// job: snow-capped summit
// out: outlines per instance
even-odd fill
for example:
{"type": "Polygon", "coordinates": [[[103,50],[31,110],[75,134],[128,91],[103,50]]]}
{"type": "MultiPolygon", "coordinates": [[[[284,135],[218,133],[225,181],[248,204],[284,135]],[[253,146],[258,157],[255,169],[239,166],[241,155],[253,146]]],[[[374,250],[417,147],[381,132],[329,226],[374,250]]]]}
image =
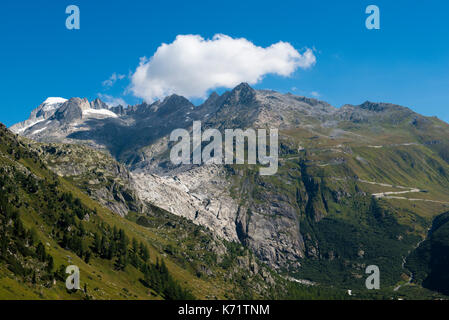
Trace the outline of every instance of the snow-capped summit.
{"type": "Polygon", "coordinates": [[[63,98],[57,97],[49,97],[36,108],[31,113],[29,120],[44,118],[45,119],[51,117],[54,113],[54,111],[58,109],[61,105],[68,101],[68,100],[63,98]]]}
{"type": "Polygon", "coordinates": [[[43,112],[44,111],[49,111],[57,109],[60,105],[64,103],[69,100],[59,97],[49,97],[41,104],[43,112]]]}
{"type": "Polygon", "coordinates": [[[51,132],[58,132],[62,130],[67,133],[79,128],[86,121],[94,119],[117,118],[118,116],[113,112],[109,110],[107,105],[99,99],[90,102],[86,99],[76,98],[67,99],[59,97],[49,97],[35,109],[31,113],[29,119],[14,125],[10,128],[14,133],[28,135],[34,138],[45,131],[47,135],[51,132]]]}
{"type": "Polygon", "coordinates": [[[45,101],[41,103],[38,107],[31,112],[29,119],[14,125],[10,128],[14,133],[21,133],[25,131],[35,125],[51,117],[60,106],[64,104],[68,100],[60,97],[48,97],[45,101]]]}
{"type": "Polygon", "coordinates": [[[46,105],[53,104],[63,103],[67,101],[67,99],[59,97],[49,97],[42,103],[44,104],[48,104],[46,105]]]}

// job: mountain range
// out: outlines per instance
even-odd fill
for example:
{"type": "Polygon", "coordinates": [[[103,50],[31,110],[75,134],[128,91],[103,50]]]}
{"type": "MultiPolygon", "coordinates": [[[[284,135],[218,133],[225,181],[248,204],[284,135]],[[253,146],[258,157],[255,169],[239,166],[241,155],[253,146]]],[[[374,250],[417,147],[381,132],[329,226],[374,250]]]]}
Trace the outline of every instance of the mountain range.
{"type": "MultiPolygon", "coordinates": [[[[256,90],[244,83],[220,95],[214,92],[200,105],[196,106],[183,96],[173,95],[151,104],[110,107],[100,100],[49,98],[32,111],[29,119],[3,130],[8,139],[2,152],[4,167],[13,166],[25,171],[39,181],[51,173],[55,179],[62,179],[64,186],[109,212],[108,219],[116,224],[126,223],[127,234],[141,234],[148,228],[162,240],[146,239],[152,247],[173,264],[168,270],[183,270],[185,286],[199,298],[222,297],[229,286],[237,297],[246,287],[249,280],[255,278],[253,297],[310,297],[303,292],[322,290],[339,298],[349,290],[359,298],[436,298],[448,293],[449,283],[443,272],[449,256],[446,228],[449,197],[446,191],[449,186],[449,125],[435,117],[422,116],[405,107],[387,103],[366,102],[360,105],[347,105],[337,108],[321,100],[266,90],[256,90]],[[258,165],[173,165],[170,161],[170,133],[179,127],[191,131],[193,121],[201,121],[203,129],[279,128],[279,171],[273,176],[259,176],[258,165]],[[369,265],[378,265],[381,273],[381,290],[376,292],[365,289],[365,268],[369,265]],[[49,173],[36,172],[29,157],[42,164],[49,173]],[[184,231],[197,229],[207,235],[202,241],[184,231]],[[189,256],[184,256],[172,245],[188,247],[189,256]],[[201,281],[201,290],[194,290],[192,286],[195,277],[201,281]],[[208,286],[215,281],[223,291],[217,293],[208,286]],[[236,275],[230,285],[225,281],[228,273],[236,275]],[[214,252],[214,259],[206,255],[208,251],[214,252]],[[158,242],[172,243],[171,248],[158,242]],[[250,276],[242,276],[248,269],[250,276]]],[[[150,287],[155,296],[165,298],[169,295],[150,287]]],[[[21,215],[32,224],[33,220],[24,209],[21,215]]],[[[94,250],[93,255],[101,261],[101,255],[94,250]]]]}

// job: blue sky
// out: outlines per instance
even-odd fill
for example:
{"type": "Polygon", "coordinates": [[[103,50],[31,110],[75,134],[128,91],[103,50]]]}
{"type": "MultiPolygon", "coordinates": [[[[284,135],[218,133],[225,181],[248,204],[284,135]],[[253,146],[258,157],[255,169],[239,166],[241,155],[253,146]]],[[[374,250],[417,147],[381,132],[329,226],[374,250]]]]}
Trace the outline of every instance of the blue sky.
{"type": "Polygon", "coordinates": [[[1,114],[0,121],[9,126],[26,118],[33,109],[49,96],[96,98],[99,94],[119,97],[132,104],[142,101],[130,93],[123,94],[130,83],[128,75],[136,70],[141,56],[151,57],[162,43],[172,43],[179,34],[196,34],[208,39],[219,33],[235,38],[245,38],[258,46],[267,47],[279,41],[287,42],[300,51],[305,48],[315,48],[316,64],[307,70],[299,69],[290,76],[267,75],[255,88],[266,88],[309,96],[313,94],[337,107],[347,103],[359,104],[367,100],[389,102],[405,105],[420,113],[449,121],[449,2],[444,0],[414,1],[308,1],[186,1],[145,1],[129,0],[103,1],[93,0],[81,1],[45,0],[37,1],[3,0],[0,5],[0,26],[1,114]],[[367,30],[365,26],[365,8],[371,4],[378,5],[381,13],[381,30],[367,30]],[[67,30],[65,8],[72,4],[79,6],[81,13],[81,30],[67,30]],[[114,73],[128,76],[109,87],[101,85],[114,73]]]}

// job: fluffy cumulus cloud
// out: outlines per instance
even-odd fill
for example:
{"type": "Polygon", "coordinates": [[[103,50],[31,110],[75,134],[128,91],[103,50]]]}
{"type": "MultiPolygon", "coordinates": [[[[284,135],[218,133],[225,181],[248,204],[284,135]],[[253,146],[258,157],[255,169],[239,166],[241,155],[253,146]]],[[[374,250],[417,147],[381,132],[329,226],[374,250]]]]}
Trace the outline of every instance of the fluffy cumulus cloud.
{"type": "Polygon", "coordinates": [[[209,90],[220,87],[231,88],[242,82],[253,84],[259,83],[266,74],[274,74],[287,77],[299,68],[307,69],[316,63],[316,57],[310,48],[301,53],[290,44],[286,42],[278,42],[266,48],[258,46],[243,38],[233,38],[219,33],[209,40],[197,35],[179,35],[171,44],[162,44],[150,59],[142,58],[138,67],[132,75],[130,89],[135,96],[142,98],[149,102],[162,98],[173,93],[179,94],[189,98],[204,98],[209,90]]]}

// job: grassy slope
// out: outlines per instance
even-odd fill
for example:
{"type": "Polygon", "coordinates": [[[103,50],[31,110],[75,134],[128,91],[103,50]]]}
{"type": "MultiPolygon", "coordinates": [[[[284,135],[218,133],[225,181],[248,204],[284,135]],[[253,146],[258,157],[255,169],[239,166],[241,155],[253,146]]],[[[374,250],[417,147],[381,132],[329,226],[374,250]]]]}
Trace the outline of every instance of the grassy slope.
{"type": "MultiPolygon", "coordinates": [[[[183,218],[174,216],[154,206],[148,215],[130,212],[127,218],[122,218],[92,199],[76,185],[86,186],[84,178],[61,177],[48,170],[36,153],[32,142],[12,135],[1,127],[0,167],[19,170],[25,172],[25,176],[33,176],[32,181],[39,181],[45,186],[57,182],[59,194],[70,193],[87,211],[94,212],[83,225],[88,235],[97,232],[101,224],[106,224],[112,228],[122,229],[130,239],[134,238],[147,244],[150,252],[150,262],[154,263],[163,258],[170,274],[183,288],[189,289],[194,296],[199,299],[242,298],[290,298],[337,297],[342,293],[328,293],[325,289],[310,290],[302,286],[292,283],[286,287],[286,281],[264,266],[259,264],[257,273],[250,272],[240,261],[248,260],[258,263],[256,258],[244,247],[217,239],[205,228],[197,226],[183,218]],[[213,252],[217,246],[221,254],[213,252]]],[[[29,192],[21,186],[19,181],[12,180],[11,184],[17,188],[17,207],[20,213],[20,218],[26,229],[36,229],[36,242],[44,243],[47,253],[54,258],[54,271],[62,265],[76,264],[81,270],[81,286],[86,285],[89,298],[98,299],[163,299],[162,295],[142,284],[143,274],[129,263],[123,271],[117,271],[112,260],[103,259],[94,253],[88,264],[72,251],[62,248],[52,234],[53,226],[45,216],[46,198],[54,196],[50,193],[29,192]]],[[[29,279],[25,281],[19,276],[7,268],[7,264],[0,262],[0,299],[83,299],[87,297],[82,291],[68,292],[61,278],[55,284],[46,286],[39,282],[33,284],[29,279]]],[[[92,237],[85,240],[90,247],[92,237]]],[[[85,152],[96,152],[86,148],[85,152]]],[[[68,145],[63,149],[71,149],[68,145]]],[[[89,179],[95,177],[88,175],[89,179]]]]}
{"type": "MultiPolygon", "coordinates": [[[[87,285],[88,293],[92,298],[105,299],[160,299],[161,297],[151,290],[143,286],[139,281],[143,275],[129,264],[124,271],[115,271],[112,262],[93,256],[88,265],[73,252],[64,249],[50,236],[51,227],[43,217],[41,210],[35,197],[25,192],[19,195],[22,202],[27,204],[28,209],[23,207],[19,208],[21,220],[26,228],[34,228],[37,232],[38,241],[46,245],[47,252],[54,258],[55,270],[62,264],[69,265],[68,256],[72,259],[70,263],[79,266],[81,273],[81,286],[87,285]]],[[[84,206],[93,211],[97,212],[97,216],[92,216],[91,222],[101,221],[124,230],[127,235],[148,244],[150,248],[150,260],[154,262],[163,257],[172,276],[185,288],[189,288],[197,298],[202,298],[214,296],[223,298],[225,293],[231,290],[233,284],[226,284],[219,278],[215,281],[201,279],[187,270],[183,269],[164,253],[160,252],[153,244],[163,244],[168,241],[162,238],[151,230],[114,214],[91,199],[68,181],[61,177],[57,177],[60,183],[58,189],[62,192],[71,192],[75,198],[79,198],[84,206]]],[[[0,298],[11,299],[33,299],[37,298],[52,299],[78,299],[85,296],[81,291],[74,293],[68,293],[63,282],[59,281],[51,288],[23,283],[4,266],[0,266],[0,298]]],[[[0,158],[1,166],[18,167],[22,165],[39,179],[55,179],[55,175],[30,158],[24,157],[17,161],[7,155],[8,145],[2,144],[0,150],[3,154],[0,158]]],[[[90,222],[85,224],[87,231],[95,231],[96,224],[90,222]]]]}
{"type": "MultiPolygon", "coordinates": [[[[317,196],[313,203],[314,210],[325,211],[325,218],[317,223],[309,221],[306,207],[298,206],[298,215],[302,221],[301,230],[303,236],[309,234],[319,242],[320,258],[310,257],[303,261],[303,267],[296,276],[310,279],[354,287],[356,283],[363,288],[364,271],[363,266],[375,262],[383,266],[386,291],[385,297],[392,295],[414,297],[436,297],[421,288],[402,287],[398,293],[392,291],[396,284],[406,282],[409,272],[401,267],[402,260],[425,235],[434,217],[448,210],[449,198],[446,191],[449,187],[449,165],[442,156],[439,149],[424,143],[430,140],[440,139],[443,144],[447,136],[447,125],[443,126],[444,132],[433,129],[424,134],[422,128],[409,128],[404,125],[383,125],[373,126],[372,130],[363,125],[348,124],[343,129],[352,131],[334,133],[329,129],[311,129],[299,128],[282,132],[283,136],[284,152],[281,156],[281,165],[276,176],[262,178],[272,191],[287,195],[292,204],[299,193],[303,202],[308,191],[301,183],[302,175],[299,171],[298,165],[300,158],[305,162],[307,173],[319,187],[317,196]],[[383,221],[377,226],[367,219],[368,209],[360,205],[375,193],[407,190],[398,186],[421,189],[426,192],[400,194],[407,199],[379,199],[378,203],[387,216],[391,217],[398,225],[390,230],[383,221]],[[355,256],[356,248],[340,255],[336,260],[330,261],[327,255],[330,251],[334,255],[343,247],[350,248],[359,246],[365,252],[363,258],[355,256]],[[337,193],[343,195],[338,201],[334,198],[337,193]],[[304,147],[306,151],[296,151],[298,146],[304,147]],[[365,183],[358,179],[370,181],[376,184],[365,183]],[[393,186],[383,186],[379,184],[388,184],[393,186]],[[415,199],[426,200],[432,201],[416,201],[415,199]],[[363,197],[357,200],[356,195],[363,197]]],[[[443,125],[435,119],[430,122],[438,126],[443,125]]],[[[237,186],[234,193],[238,194],[237,186]]]]}

